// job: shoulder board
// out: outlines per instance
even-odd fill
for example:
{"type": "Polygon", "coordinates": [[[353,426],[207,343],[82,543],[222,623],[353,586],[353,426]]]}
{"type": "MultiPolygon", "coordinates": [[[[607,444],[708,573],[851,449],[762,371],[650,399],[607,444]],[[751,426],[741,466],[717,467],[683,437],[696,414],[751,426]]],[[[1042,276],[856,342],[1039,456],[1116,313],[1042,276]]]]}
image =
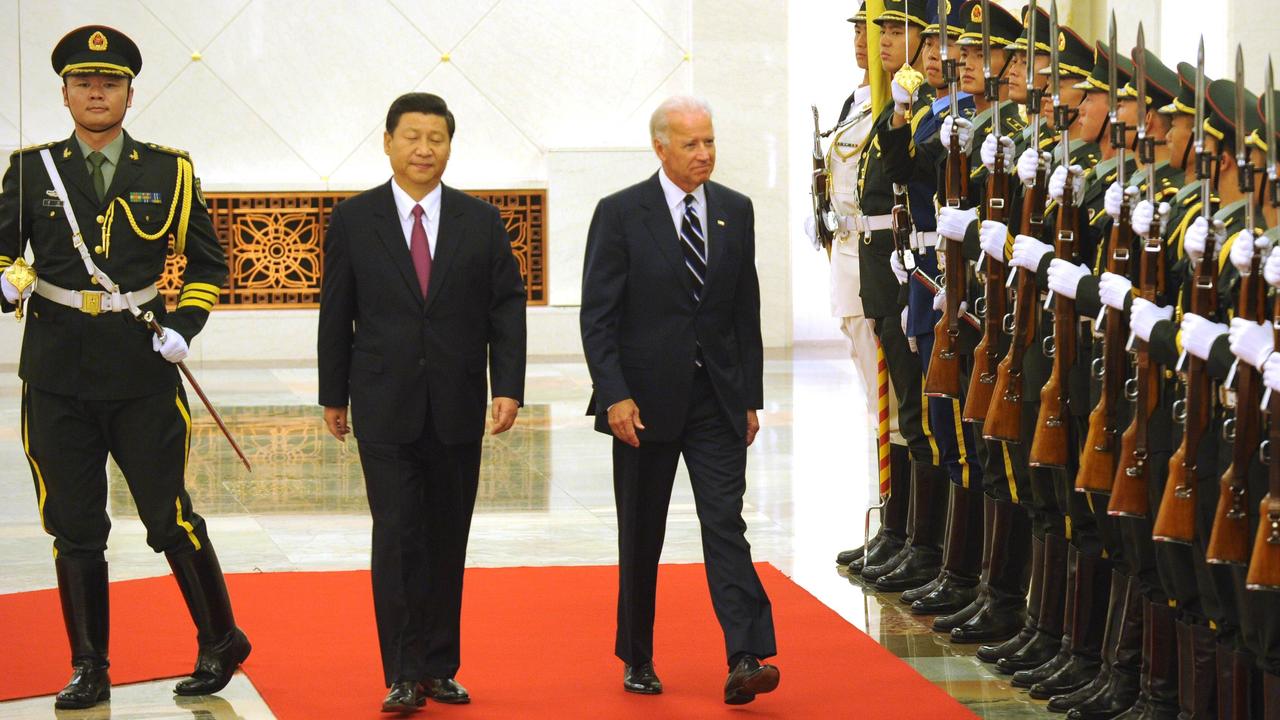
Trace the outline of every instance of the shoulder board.
{"type": "Polygon", "coordinates": [[[154,151],[189,159],[189,155],[187,151],[153,143],[146,143],[145,146],[154,151]]]}
{"type": "Polygon", "coordinates": [[[1074,164],[1079,164],[1086,170],[1096,166],[1100,157],[1098,146],[1090,142],[1079,140],[1075,140],[1071,143],[1069,156],[1074,164]]]}
{"type": "Polygon", "coordinates": [[[23,147],[13,151],[10,155],[17,155],[40,151],[40,150],[52,147],[63,141],[53,141],[50,142],[23,147]]]}

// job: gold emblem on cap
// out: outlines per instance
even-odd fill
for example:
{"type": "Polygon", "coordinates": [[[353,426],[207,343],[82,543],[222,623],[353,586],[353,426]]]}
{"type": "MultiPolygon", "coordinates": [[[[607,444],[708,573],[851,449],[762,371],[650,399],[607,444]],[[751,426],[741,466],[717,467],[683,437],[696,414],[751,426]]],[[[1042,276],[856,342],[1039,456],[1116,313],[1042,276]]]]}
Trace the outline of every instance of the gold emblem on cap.
{"type": "Polygon", "coordinates": [[[1058,47],[1059,51],[1065,51],[1067,44],[1066,40],[1065,33],[1060,31],[1058,39],[1058,47]]]}
{"type": "Polygon", "coordinates": [[[106,51],[108,48],[108,41],[105,35],[100,31],[95,31],[90,37],[88,43],[89,49],[93,51],[106,51]]]}
{"type": "Polygon", "coordinates": [[[980,23],[982,20],[982,8],[981,4],[975,4],[972,9],[971,16],[971,21],[975,23],[980,23]]]}

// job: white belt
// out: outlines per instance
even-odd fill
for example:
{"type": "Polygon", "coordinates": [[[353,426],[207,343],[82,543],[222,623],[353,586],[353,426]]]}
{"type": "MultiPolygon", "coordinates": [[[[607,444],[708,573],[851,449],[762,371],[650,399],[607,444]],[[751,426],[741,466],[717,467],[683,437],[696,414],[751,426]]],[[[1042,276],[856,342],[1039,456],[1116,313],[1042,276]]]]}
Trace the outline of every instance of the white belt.
{"type": "Polygon", "coordinates": [[[883,214],[885,215],[867,216],[863,215],[845,216],[840,219],[840,228],[846,232],[862,234],[878,231],[893,229],[893,218],[891,214],[883,214]]]}
{"type": "Polygon", "coordinates": [[[34,293],[55,303],[78,310],[89,315],[97,315],[104,312],[119,312],[129,310],[131,302],[135,307],[146,303],[158,296],[158,289],[154,283],[142,289],[123,294],[98,291],[79,291],[65,289],[43,280],[37,280],[34,293]]]}
{"type": "Polygon", "coordinates": [[[939,239],[938,233],[934,231],[916,231],[911,234],[910,242],[911,248],[918,251],[928,248],[934,248],[938,245],[939,239]]]}

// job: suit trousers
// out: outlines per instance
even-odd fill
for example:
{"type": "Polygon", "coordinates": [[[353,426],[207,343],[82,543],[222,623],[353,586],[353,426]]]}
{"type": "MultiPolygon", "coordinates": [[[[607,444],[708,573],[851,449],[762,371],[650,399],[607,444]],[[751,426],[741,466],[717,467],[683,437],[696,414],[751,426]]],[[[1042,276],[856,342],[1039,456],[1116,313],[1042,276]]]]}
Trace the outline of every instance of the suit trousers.
{"type": "Polygon", "coordinates": [[[191,423],[186,397],[181,386],[159,393],[123,400],[94,400],[62,395],[23,385],[21,429],[24,448],[32,472],[42,524],[46,532],[54,537],[55,556],[103,559],[111,524],[107,511],[108,493],[106,462],[110,454],[124,476],[146,530],[148,545],[158,552],[178,553],[193,552],[208,543],[204,521],[194,510],[184,484],[191,423]]]}
{"type": "Polygon", "coordinates": [[[440,441],[429,414],[422,435],[413,443],[401,444],[360,441],[358,446],[373,523],[371,570],[375,610],[385,683],[454,677],[460,665],[460,624],[464,569],[468,538],[478,485],[481,443],[446,444],[440,441]]]}
{"type": "Polygon", "coordinates": [[[746,440],[732,429],[704,369],[696,372],[683,434],[673,442],[641,442],[639,449],[613,439],[613,473],[619,529],[619,592],[615,654],[628,665],[640,665],[653,659],[653,632],[658,565],[664,541],[667,514],[678,461],[683,456],[690,478],[700,525],[705,568],[713,606],[724,635],[727,658],[743,652],[763,658],[777,654],[771,605],[753,565],[742,512],[745,489],[746,440]]]}

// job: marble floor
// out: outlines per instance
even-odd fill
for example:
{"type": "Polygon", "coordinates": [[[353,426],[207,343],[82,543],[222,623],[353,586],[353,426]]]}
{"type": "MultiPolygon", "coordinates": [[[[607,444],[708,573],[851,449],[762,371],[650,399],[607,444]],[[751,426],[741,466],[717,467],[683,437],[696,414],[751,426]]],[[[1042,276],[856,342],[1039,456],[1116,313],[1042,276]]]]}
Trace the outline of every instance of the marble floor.
{"type": "MultiPolygon", "coordinates": [[[[1044,718],[1047,711],[971,656],[974,648],[953,646],[891,596],[880,597],[843,577],[832,561],[837,551],[860,543],[865,509],[874,491],[872,430],[864,413],[861,386],[840,345],[815,345],[767,354],[762,431],[750,451],[745,515],[756,560],[770,562],[853,625],[860,628],[984,718],[1044,718]]],[[[196,408],[188,486],[197,508],[206,518],[228,572],[367,568],[370,525],[356,450],[325,435],[315,399],[315,367],[208,364],[192,367],[254,463],[252,474],[244,471],[206,413],[196,408]]],[[[583,412],[591,385],[584,366],[578,359],[545,359],[529,363],[525,408],[512,432],[488,440],[469,554],[471,566],[616,564],[616,530],[607,440],[595,433],[583,412]]],[[[0,369],[0,594],[55,586],[48,539],[39,526],[31,480],[18,433],[19,386],[13,367],[0,369]]],[[[240,674],[220,696],[194,701],[173,698],[170,680],[114,688],[110,707],[57,714],[56,718],[271,718],[271,714],[246,677],[240,674]]],[[[113,580],[168,574],[166,562],[147,548],[122,477],[111,468],[109,509],[114,525],[108,554],[113,580]]],[[[682,467],[672,499],[664,562],[702,561],[691,489],[682,467]]],[[[0,719],[55,717],[51,697],[0,703],[0,719]]],[[[0,620],[0,637],[17,630],[0,620]]]]}

